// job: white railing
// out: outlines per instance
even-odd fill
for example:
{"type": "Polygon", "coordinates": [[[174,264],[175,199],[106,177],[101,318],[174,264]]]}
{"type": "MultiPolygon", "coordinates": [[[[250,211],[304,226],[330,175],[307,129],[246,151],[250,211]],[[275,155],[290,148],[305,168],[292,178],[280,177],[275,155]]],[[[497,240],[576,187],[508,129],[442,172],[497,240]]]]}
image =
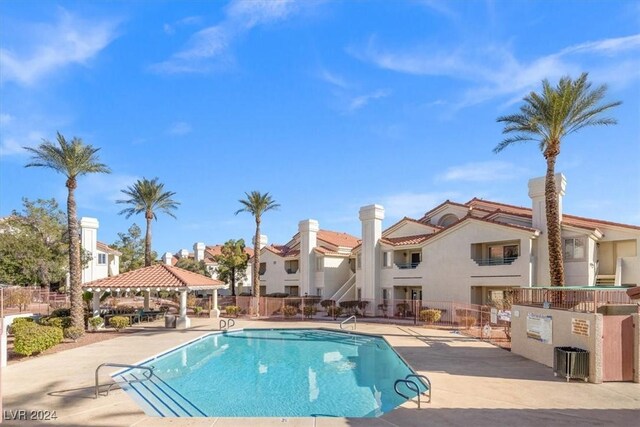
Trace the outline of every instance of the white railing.
{"type": "Polygon", "coordinates": [[[356,275],[354,272],[351,277],[336,291],[330,299],[336,301],[336,303],[340,302],[348,293],[355,285],[355,281],[356,275]]]}

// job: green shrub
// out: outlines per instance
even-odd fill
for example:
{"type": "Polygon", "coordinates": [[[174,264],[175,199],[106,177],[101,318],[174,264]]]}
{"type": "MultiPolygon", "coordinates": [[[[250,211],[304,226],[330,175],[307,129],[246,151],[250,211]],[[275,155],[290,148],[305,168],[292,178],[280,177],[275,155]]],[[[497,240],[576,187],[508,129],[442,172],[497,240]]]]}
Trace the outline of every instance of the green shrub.
{"type": "Polygon", "coordinates": [[[460,326],[463,326],[468,329],[476,324],[476,318],[473,316],[462,316],[458,318],[458,322],[460,326]]]}
{"type": "Polygon", "coordinates": [[[232,316],[237,316],[240,311],[239,307],[237,306],[230,305],[226,307],[226,314],[232,316]]]}
{"type": "Polygon", "coordinates": [[[35,353],[39,353],[60,343],[63,339],[63,330],[57,327],[43,326],[33,323],[32,324],[20,327],[15,332],[14,351],[19,354],[29,356],[35,353]]]}
{"type": "Polygon", "coordinates": [[[343,311],[342,307],[336,306],[331,306],[327,308],[327,315],[335,318],[339,317],[342,313],[343,311]]]}
{"type": "Polygon", "coordinates": [[[49,326],[56,327],[62,329],[69,328],[72,324],[72,317],[59,317],[47,316],[49,317],[44,317],[40,319],[39,323],[44,326],[49,326]]]}
{"type": "Polygon", "coordinates": [[[74,341],[75,341],[79,338],[84,335],[84,329],[80,327],[72,326],[67,328],[63,329],[63,334],[64,338],[70,339],[74,341]]]}
{"type": "Polygon", "coordinates": [[[303,310],[303,313],[305,317],[310,318],[317,313],[317,310],[315,306],[305,306],[303,310]]]}
{"type": "Polygon", "coordinates": [[[120,316],[115,316],[109,319],[109,325],[111,326],[119,332],[120,330],[129,326],[129,319],[128,317],[120,316]]]}
{"type": "Polygon", "coordinates": [[[69,308],[60,308],[53,310],[50,315],[50,317],[67,317],[71,316],[71,313],[69,308]]]}
{"type": "Polygon", "coordinates": [[[424,309],[419,312],[419,319],[422,321],[430,324],[438,322],[441,318],[442,313],[441,310],[435,309],[424,309]]]}
{"type": "Polygon", "coordinates": [[[331,307],[335,305],[335,301],[333,300],[327,299],[329,300],[322,300],[320,303],[321,306],[326,309],[326,308],[331,307]]]}
{"type": "Polygon", "coordinates": [[[96,316],[88,319],[88,324],[91,330],[98,330],[104,323],[102,317],[98,316],[96,316]]]}
{"type": "Polygon", "coordinates": [[[286,305],[282,308],[282,312],[285,317],[289,318],[294,316],[297,315],[298,311],[298,308],[294,306],[290,305],[286,305]]]}
{"type": "Polygon", "coordinates": [[[281,293],[275,292],[277,293],[272,293],[265,295],[266,297],[277,298],[285,298],[289,296],[289,294],[287,293],[281,293]]]}
{"type": "Polygon", "coordinates": [[[9,334],[15,335],[17,330],[24,327],[28,327],[31,325],[35,324],[34,319],[30,317],[20,317],[14,319],[8,331],[9,334]]]}
{"type": "Polygon", "coordinates": [[[200,314],[203,310],[203,307],[199,306],[195,306],[193,309],[194,313],[196,316],[200,314]]]}

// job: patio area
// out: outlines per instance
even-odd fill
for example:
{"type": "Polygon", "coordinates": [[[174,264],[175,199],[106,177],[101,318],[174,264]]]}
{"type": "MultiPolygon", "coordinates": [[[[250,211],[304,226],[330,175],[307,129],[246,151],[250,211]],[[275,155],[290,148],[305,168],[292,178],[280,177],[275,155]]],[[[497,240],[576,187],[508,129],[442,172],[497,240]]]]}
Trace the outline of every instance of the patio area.
{"type": "MultiPolygon", "coordinates": [[[[11,363],[3,372],[4,411],[29,410],[56,411],[57,419],[45,423],[72,426],[121,426],[193,425],[202,426],[275,425],[316,426],[422,426],[426,424],[439,425],[634,425],[640,412],[640,384],[626,383],[587,384],[556,379],[549,368],[488,344],[447,330],[358,322],[358,331],[383,335],[417,372],[428,375],[433,385],[433,400],[419,411],[412,401],[377,419],[295,418],[242,419],[234,418],[154,418],[146,416],[122,390],[113,389],[107,397],[93,398],[94,373],[97,366],[103,362],[134,363],[219,328],[217,319],[193,318],[191,328],[182,330],[164,329],[161,321],[135,326],[141,331],[113,339],[61,352],[11,363]]],[[[322,327],[339,328],[338,322],[324,321],[294,322],[236,319],[236,328],[322,327]]],[[[109,374],[118,368],[105,368],[100,380],[107,383],[109,374]]],[[[24,425],[25,422],[5,420],[6,425],[24,425]]]]}

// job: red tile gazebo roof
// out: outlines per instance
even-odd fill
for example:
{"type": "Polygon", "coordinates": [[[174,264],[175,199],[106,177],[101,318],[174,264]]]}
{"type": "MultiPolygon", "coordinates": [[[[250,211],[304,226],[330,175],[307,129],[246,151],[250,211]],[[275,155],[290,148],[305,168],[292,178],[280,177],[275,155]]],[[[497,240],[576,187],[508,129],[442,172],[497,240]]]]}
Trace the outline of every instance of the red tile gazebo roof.
{"type": "Polygon", "coordinates": [[[177,290],[200,290],[221,289],[226,287],[226,283],[178,267],[162,264],[157,264],[148,267],[144,267],[118,275],[89,282],[82,285],[84,290],[132,289],[159,288],[177,290]]]}

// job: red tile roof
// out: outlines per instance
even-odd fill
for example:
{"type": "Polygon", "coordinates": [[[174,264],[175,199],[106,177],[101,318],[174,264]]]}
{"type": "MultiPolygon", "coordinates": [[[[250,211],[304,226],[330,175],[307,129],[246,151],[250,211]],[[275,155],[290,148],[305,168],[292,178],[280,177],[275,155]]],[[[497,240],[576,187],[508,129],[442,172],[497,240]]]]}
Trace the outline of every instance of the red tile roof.
{"type": "Polygon", "coordinates": [[[176,267],[163,264],[156,264],[148,267],[144,267],[118,275],[89,282],[82,285],[83,289],[92,288],[137,288],[152,287],[173,288],[196,289],[217,289],[225,286],[224,282],[210,278],[200,274],[176,267]]]}
{"type": "Polygon", "coordinates": [[[354,236],[347,233],[342,232],[338,232],[327,230],[319,230],[317,234],[317,239],[328,243],[335,246],[340,246],[352,248],[358,244],[358,238],[354,236]]]}
{"type": "Polygon", "coordinates": [[[394,246],[401,246],[414,245],[419,244],[425,241],[438,233],[432,233],[430,234],[424,234],[408,236],[400,237],[385,237],[380,239],[380,241],[394,246]]]}
{"type": "Polygon", "coordinates": [[[116,255],[119,256],[123,254],[121,252],[110,247],[106,244],[102,242],[98,241],[96,243],[96,248],[99,250],[108,254],[116,255]]]}

